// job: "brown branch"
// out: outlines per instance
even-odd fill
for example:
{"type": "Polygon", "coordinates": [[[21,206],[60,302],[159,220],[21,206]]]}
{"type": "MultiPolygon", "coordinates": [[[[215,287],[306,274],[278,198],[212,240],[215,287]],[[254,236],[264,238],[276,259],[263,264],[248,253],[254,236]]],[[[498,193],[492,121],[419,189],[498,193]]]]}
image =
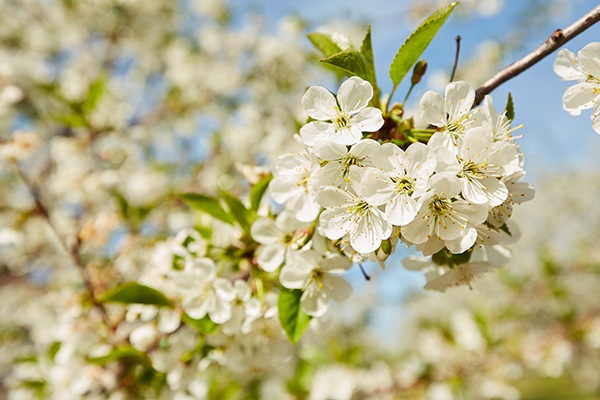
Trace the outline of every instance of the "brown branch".
{"type": "Polygon", "coordinates": [[[532,52],[500,71],[477,89],[474,105],[478,105],[483,99],[488,94],[503,83],[515,77],[541,60],[600,20],[600,4],[588,13],[568,27],[563,30],[558,29],[542,44],[532,52]]]}
{"type": "Polygon", "coordinates": [[[111,328],[111,326],[108,314],[103,304],[97,297],[88,271],[80,255],[79,249],[81,243],[79,239],[70,247],[66,241],[58,231],[51,219],[48,208],[44,205],[37,190],[20,168],[15,161],[13,164],[17,173],[31,194],[34,202],[37,213],[42,216],[50,228],[60,245],[80,272],[85,287],[93,305],[101,314],[103,320],[107,327],[111,328]]]}

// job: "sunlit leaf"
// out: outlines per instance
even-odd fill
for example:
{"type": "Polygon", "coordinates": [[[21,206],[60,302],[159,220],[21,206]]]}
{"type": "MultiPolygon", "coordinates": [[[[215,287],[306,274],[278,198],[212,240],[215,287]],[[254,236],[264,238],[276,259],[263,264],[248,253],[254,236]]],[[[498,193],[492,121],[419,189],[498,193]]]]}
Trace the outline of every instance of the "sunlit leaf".
{"type": "Polygon", "coordinates": [[[285,288],[281,288],[278,303],[279,317],[281,324],[285,331],[289,339],[293,343],[297,343],[308,327],[311,319],[312,318],[301,310],[300,300],[302,295],[302,290],[290,290],[285,288]]]}
{"type": "Polygon", "coordinates": [[[453,3],[436,11],[413,32],[400,48],[390,66],[390,77],[393,83],[394,87],[398,85],[406,75],[412,66],[417,62],[436,34],[458,3],[453,3]]]}

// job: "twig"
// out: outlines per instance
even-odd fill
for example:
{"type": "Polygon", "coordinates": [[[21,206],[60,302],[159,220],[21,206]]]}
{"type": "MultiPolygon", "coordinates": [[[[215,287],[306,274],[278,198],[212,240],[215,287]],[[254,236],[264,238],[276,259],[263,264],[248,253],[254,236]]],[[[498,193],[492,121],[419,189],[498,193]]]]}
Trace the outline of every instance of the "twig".
{"type": "Polygon", "coordinates": [[[541,60],[600,20],[600,4],[588,13],[568,27],[563,30],[558,29],[542,44],[532,52],[500,71],[476,90],[476,95],[474,105],[478,105],[483,99],[483,98],[497,87],[508,80],[515,77],[541,60]]]}
{"type": "Polygon", "coordinates": [[[451,83],[454,79],[455,74],[457,69],[459,58],[460,50],[461,36],[457,35],[455,39],[456,43],[455,59],[452,71],[451,74],[450,81],[451,83]]]}
{"type": "Polygon", "coordinates": [[[36,210],[43,218],[46,222],[55,236],[60,245],[80,272],[84,284],[94,307],[101,313],[103,320],[107,327],[111,327],[110,321],[106,310],[103,304],[98,299],[95,294],[95,290],[90,278],[89,273],[81,259],[79,251],[80,243],[79,238],[73,246],[69,246],[50,219],[50,213],[43,203],[36,189],[15,161],[13,164],[17,173],[31,194],[35,204],[36,210]]]}

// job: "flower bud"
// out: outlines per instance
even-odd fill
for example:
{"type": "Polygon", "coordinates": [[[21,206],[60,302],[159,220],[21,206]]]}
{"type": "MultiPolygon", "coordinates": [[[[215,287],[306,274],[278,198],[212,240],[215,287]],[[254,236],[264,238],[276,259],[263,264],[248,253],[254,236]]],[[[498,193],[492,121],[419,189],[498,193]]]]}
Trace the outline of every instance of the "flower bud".
{"type": "Polygon", "coordinates": [[[411,85],[415,85],[420,82],[422,78],[426,72],[427,68],[427,62],[424,60],[419,60],[415,65],[413,69],[413,73],[411,79],[411,85]]]}

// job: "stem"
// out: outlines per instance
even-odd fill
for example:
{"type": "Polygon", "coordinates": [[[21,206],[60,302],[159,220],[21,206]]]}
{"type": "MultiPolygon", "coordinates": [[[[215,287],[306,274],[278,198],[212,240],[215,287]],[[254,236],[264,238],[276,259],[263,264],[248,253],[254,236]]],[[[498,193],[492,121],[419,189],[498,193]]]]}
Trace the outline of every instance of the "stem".
{"type": "Polygon", "coordinates": [[[388,115],[390,111],[390,106],[392,103],[392,101],[393,97],[398,85],[394,85],[389,95],[386,107],[385,114],[388,115]]]}
{"type": "Polygon", "coordinates": [[[33,198],[37,212],[41,215],[48,225],[62,248],[66,252],[73,263],[80,272],[85,287],[90,297],[92,304],[101,314],[103,320],[107,327],[111,327],[107,312],[103,304],[96,298],[94,287],[89,276],[89,272],[86,268],[80,256],[79,251],[80,243],[79,238],[73,246],[69,246],[63,238],[51,220],[49,211],[44,205],[38,192],[15,161],[13,165],[17,173],[29,191],[33,198]]]}
{"type": "Polygon", "coordinates": [[[563,30],[557,29],[548,39],[532,52],[500,71],[481,86],[476,92],[474,106],[480,104],[484,97],[501,84],[518,75],[541,60],[600,20],[600,4],[588,13],[568,27],[563,30]]]}
{"type": "Polygon", "coordinates": [[[456,43],[455,59],[454,62],[453,68],[451,73],[450,82],[454,81],[454,77],[456,72],[459,59],[460,50],[461,36],[457,35],[455,39],[456,43]]]}
{"type": "Polygon", "coordinates": [[[402,103],[404,105],[408,99],[412,91],[415,86],[415,84],[411,84],[411,85],[402,103]]]}

